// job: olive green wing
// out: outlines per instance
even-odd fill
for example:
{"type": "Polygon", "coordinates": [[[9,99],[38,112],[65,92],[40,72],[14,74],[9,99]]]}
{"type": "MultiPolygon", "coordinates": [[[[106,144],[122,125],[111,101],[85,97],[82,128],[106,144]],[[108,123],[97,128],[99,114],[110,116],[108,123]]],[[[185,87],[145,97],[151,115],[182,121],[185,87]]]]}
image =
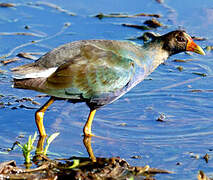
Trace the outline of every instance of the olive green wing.
{"type": "Polygon", "coordinates": [[[77,96],[81,95],[84,98],[89,98],[101,96],[101,95],[115,92],[123,89],[131,80],[134,76],[135,69],[133,60],[124,57],[110,50],[103,49],[94,45],[90,43],[88,43],[81,46],[80,53],[66,63],[60,66],[51,76],[47,78],[47,85],[49,89],[56,91],[60,89],[64,89],[66,94],[77,96]]]}

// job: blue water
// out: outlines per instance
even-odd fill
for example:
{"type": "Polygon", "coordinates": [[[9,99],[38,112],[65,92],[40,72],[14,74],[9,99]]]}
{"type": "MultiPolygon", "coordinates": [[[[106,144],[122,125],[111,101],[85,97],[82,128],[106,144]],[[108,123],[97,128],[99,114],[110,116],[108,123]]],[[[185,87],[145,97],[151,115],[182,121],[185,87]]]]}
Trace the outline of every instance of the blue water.
{"type": "MultiPolygon", "coordinates": [[[[198,170],[202,170],[210,177],[213,173],[213,163],[211,158],[213,146],[213,113],[212,109],[213,103],[213,95],[212,70],[213,64],[212,52],[207,52],[206,57],[195,54],[191,56],[183,53],[173,56],[163,65],[159,66],[157,70],[148,78],[119,100],[97,111],[93,125],[93,133],[106,138],[92,138],[93,153],[98,157],[108,157],[119,156],[126,159],[132,165],[142,166],[147,165],[153,167],[174,171],[174,174],[164,175],[156,175],[156,179],[196,179],[198,170]],[[166,118],[164,122],[155,121],[161,114],[165,114],[166,118]],[[174,59],[193,59],[188,62],[173,62],[174,59]],[[202,158],[207,153],[211,156],[208,164],[202,158]],[[199,155],[198,159],[191,157],[190,152],[199,155]],[[206,73],[206,78],[192,73],[206,73]],[[135,155],[140,155],[143,159],[131,159],[135,155]],[[177,69],[178,65],[183,67],[182,73],[177,69]],[[193,90],[203,90],[200,92],[193,92],[193,90]]],[[[39,52],[44,53],[64,43],[82,39],[117,39],[122,40],[141,35],[142,31],[121,26],[122,23],[141,24],[150,17],[126,18],[105,18],[101,20],[91,17],[101,12],[106,14],[118,12],[132,14],[143,13],[158,13],[163,16],[158,20],[166,26],[153,31],[162,34],[178,28],[184,29],[193,36],[204,37],[208,40],[196,42],[203,48],[213,44],[213,3],[208,0],[186,1],[180,0],[176,1],[166,0],[161,5],[155,1],[136,0],[132,1],[112,0],[92,0],[79,1],[75,0],[60,0],[30,1],[23,0],[17,1],[8,1],[17,5],[11,8],[0,8],[0,32],[27,32],[39,34],[38,36],[0,35],[0,56],[5,55],[19,45],[33,41],[41,40],[40,42],[17,49],[8,58],[15,57],[18,52],[39,52]],[[61,12],[44,4],[45,1],[59,6],[67,11],[61,12]],[[77,16],[70,16],[67,12],[74,12],[77,16]],[[71,23],[71,25],[64,28],[64,23],[71,23]],[[30,26],[29,30],[25,29],[25,25],[30,26]]],[[[0,99],[5,104],[5,108],[0,108],[0,161],[15,159],[18,164],[23,164],[24,160],[21,152],[18,148],[6,154],[5,149],[9,148],[17,140],[23,142],[37,130],[34,121],[34,109],[19,108],[20,104],[34,108],[40,107],[27,102],[18,103],[14,100],[26,97],[31,97],[42,105],[48,98],[37,98],[40,93],[11,88],[11,77],[10,68],[23,64],[32,62],[32,60],[23,59],[0,68],[4,73],[0,75],[0,95],[4,95],[0,99]],[[24,139],[18,138],[19,135],[24,135],[24,139]]],[[[52,157],[88,156],[82,141],[82,129],[90,110],[83,104],[71,104],[64,101],[56,101],[45,115],[44,123],[48,134],[59,131],[60,135],[51,145],[49,150],[53,153],[52,157]]]]}

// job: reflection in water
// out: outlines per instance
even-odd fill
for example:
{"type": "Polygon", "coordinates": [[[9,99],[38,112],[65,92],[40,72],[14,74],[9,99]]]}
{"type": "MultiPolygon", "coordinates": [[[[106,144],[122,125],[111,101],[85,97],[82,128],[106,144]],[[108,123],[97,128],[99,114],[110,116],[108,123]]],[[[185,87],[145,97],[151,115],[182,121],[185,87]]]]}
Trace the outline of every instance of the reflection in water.
{"type": "MultiPolygon", "coordinates": [[[[93,150],[91,146],[91,141],[92,137],[90,137],[84,136],[83,141],[83,143],[85,147],[86,148],[90,158],[93,162],[96,162],[96,158],[93,152],[93,150]]],[[[44,145],[46,137],[47,136],[40,136],[38,141],[36,151],[36,155],[40,155],[43,154],[44,150],[44,145]]]]}
{"type": "Polygon", "coordinates": [[[85,148],[86,148],[89,155],[89,156],[93,162],[96,162],[96,157],[94,155],[93,150],[91,145],[91,141],[92,137],[90,137],[84,136],[83,142],[85,146],[85,148]]]}
{"type": "Polygon", "coordinates": [[[39,155],[43,153],[44,149],[44,145],[46,137],[47,136],[40,136],[38,141],[36,151],[36,155],[39,155]]]}

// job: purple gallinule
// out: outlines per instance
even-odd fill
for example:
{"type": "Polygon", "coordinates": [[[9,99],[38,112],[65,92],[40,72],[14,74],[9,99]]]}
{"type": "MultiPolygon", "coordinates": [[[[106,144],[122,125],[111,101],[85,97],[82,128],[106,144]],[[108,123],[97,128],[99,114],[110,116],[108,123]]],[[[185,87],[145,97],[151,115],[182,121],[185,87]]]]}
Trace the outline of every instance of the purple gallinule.
{"type": "Polygon", "coordinates": [[[185,31],[177,30],[178,31],[173,31],[161,36],[156,36],[149,42],[142,45],[127,41],[105,40],[83,40],[69,43],[54,49],[43,56],[33,63],[17,67],[12,70],[14,74],[14,87],[17,88],[28,89],[38,91],[49,95],[52,97],[35,113],[35,118],[38,129],[41,136],[46,136],[46,134],[43,123],[43,117],[46,110],[57,98],[64,99],[69,99],[72,103],[81,102],[85,102],[91,110],[83,131],[85,136],[92,136],[91,128],[93,119],[97,109],[118,99],[143,80],[171,55],[186,51],[191,51],[205,56],[205,54],[202,48],[194,43],[192,39],[185,31]]]}

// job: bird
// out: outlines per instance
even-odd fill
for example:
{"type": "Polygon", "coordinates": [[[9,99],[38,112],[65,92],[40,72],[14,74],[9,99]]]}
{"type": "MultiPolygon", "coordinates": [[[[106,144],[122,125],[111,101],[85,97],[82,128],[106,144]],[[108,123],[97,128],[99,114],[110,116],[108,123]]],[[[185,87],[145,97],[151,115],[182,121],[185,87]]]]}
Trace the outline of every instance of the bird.
{"type": "Polygon", "coordinates": [[[13,74],[13,87],[18,88],[32,90],[44,93],[50,96],[49,100],[35,112],[35,120],[40,136],[46,136],[46,132],[43,123],[44,113],[55,100],[62,99],[67,99],[72,103],[85,102],[90,110],[88,117],[83,129],[83,133],[87,137],[95,136],[92,133],[92,124],[96,111],[100,108],[117,100],[146,78],[151,73],[162,63],[171,56],[178,53],[189,51],[204,55],[206,55],[202,48],[195,43],[191,37],[183,30],[175,30],[160,36],[152,35],[151,40],[143,44],[139,44],[132,41],[122,40],[81,40],[68,43],[60,46],[48,52],[32,63],[16,67],[11,70],[13,74]]]}

